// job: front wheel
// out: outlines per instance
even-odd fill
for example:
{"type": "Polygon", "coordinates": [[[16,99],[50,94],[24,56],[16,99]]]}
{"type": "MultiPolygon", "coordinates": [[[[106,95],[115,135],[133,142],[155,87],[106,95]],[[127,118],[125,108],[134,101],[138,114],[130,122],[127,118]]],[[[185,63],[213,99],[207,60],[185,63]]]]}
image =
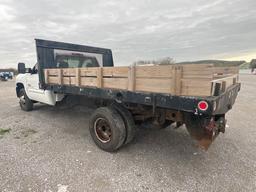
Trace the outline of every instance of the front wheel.
{"type": "Polygon", "coordinates": [[[22,110],[27,111],[31,111],[33,108],[33,101],[29,99],[25,91],[25,89],[21,89],[19,92],[19,99],[20,99],[19,103],[22,110]]]}
{"type": "Polygon", "coordinates": [[[97,146],[101,149],[105,151],[111,152],[115,151],[120,148],[123,144],[125,140],[126,136],[126,131],[124,122],[121,116],[115,109],[106,107],[102,107],[97,109],[96,110],[93,114],[90,119],[89,128],[91,136],[97,146]]]}

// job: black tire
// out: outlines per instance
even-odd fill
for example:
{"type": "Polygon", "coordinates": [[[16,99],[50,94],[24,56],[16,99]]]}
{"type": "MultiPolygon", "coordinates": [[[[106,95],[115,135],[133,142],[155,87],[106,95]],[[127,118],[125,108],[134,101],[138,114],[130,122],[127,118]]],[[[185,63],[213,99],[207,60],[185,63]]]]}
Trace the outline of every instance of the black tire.
{"type": "Polygon", "coordinates": [[[97,146],[101,149],[108,152],[113,152],[120,148],[123,144],[126,137],[126,131],[124,122],[121,116],[117,111],[112,108],[104,107],[103,107],[96,109],[96,110],[92,115],[90,119],[89,126],[90,133],[92,138],[97,146]]]}
{"type": "Polygon", "coordinates": [[[124,143],[124,144],[128,144],[129,143],[134,139],[136,132],[136,127],[132,114],[123,106],[119,104],[116,104],[116,103],[112,105],[113,108],[118,111],[118,112],[121,116],[125,124],[126,132],[126,137],[124,143]]]}
{"type": "Polygon", "coordinates": [[[20,101],[19,102],[21,109],[25,111],[29,111],[33,110],[33,101],[29,99],[26,93],[24,88],[20,89],[19,93],[19,97],[20,101]]]}

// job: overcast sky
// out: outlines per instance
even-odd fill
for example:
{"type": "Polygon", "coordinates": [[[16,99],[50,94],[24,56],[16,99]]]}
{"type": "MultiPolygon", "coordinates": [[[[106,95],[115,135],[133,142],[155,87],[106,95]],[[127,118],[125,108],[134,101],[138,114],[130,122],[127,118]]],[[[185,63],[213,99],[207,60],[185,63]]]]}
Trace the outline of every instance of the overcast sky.
{"type": "Polygon", "coordinates": [[[133,61],[141,59],[156,59],[169,56],[178,61],[206,59],[245,59],[249,60],[253,57],[256,57],[256,0],[170,0],[89,0],[15,0],[0,0],[0,67],[16,67],[17,63],[23,61],[30,66],[36,63],[34,38],[39,38],[96,46],[110,48],[113,50],[114,60],[116,65],[130,65],[133,61]]]}

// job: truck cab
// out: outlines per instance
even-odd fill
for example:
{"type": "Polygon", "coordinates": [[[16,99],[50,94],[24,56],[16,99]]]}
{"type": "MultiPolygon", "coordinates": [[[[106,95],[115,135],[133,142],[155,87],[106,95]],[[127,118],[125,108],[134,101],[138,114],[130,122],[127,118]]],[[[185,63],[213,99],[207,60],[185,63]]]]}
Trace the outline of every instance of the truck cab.
{"type": "Polygon", "coordinates": [[[61,101],[64,97],[64,95],[62,94],[56,94],[52,91],[50,90],[46,90],[39,87],[40,83],[39,82],[38,67],[38,63],[33,66],[35,67],[31,68],[25,68],[25,64],[23,63],[19,63],[18,65],[19,73],[16,78],[16,93],[17,95],[20,99],[20,104],[23,109],[28,110],[32,110],[31,104],[35,102],[45,103],[46,104],[51,105],[55,105],[57,101],[61,101]],[[31,102],[25,103],[25,99],[29,100],[33,101],[31,102]]]}
{"type": "Polygon", "coordinates": [[[94,67],[113,66],[112,52],[108,49],[77,45],[65,43],[36,39],[37,58],[37,62],[33,68],[26,68],[25,63],[18,63],[18,71],[19,73],[16,78],[16,94],[20,99],[20,103],[21,107],[25,110],[32,110],[33,103],[38,102],[54,106],[57,102],[62,100],[65,96],[65,94],[56,93],[52,90],[45,89],[44,80],[44,74],[42,70],[43,67],[50,68],[79,68],[94,67]]]}

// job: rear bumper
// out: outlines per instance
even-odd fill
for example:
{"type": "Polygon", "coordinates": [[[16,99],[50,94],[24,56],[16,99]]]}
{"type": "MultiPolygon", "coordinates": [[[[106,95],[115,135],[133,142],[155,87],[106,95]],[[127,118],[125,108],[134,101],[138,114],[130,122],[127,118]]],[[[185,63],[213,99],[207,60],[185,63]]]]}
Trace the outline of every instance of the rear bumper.
{"type": "Polygon", "coordinates": [[[241,86],[240,83],[238,83],[228,88],[225,92],[218,96],[211,97],[206,100],[209,104],[209,108],[208,113],[204,113],[203,115],[207,115],[208,117],[203,116],[200,118],[196,118],[192,119],[193,121],[190,120],[186,125],[188,129],[191,136],[198,141],[198,145],[202,148],[206,150],[207,150],[216,137],[218,136],[220,132],[224,133],[225,131],[226,124],[225,115],[232,107],[235,102],[236,99],[241,86]],[[199,121],[200,123],[197,122],[199,121]]]}
{"type": "Polygon", "coordinates": [[[213,107],[213,111],[213,115],[224,114],[228,112],[232,107],[234,104],[237,97],[239,90],[240,92],[241,84],[239,83],[236,84],[228,88],[225,92],[220,95],[216,97],[215,98],[213,102],[213,106],[215,105],[217,107],[213,107]]]}

